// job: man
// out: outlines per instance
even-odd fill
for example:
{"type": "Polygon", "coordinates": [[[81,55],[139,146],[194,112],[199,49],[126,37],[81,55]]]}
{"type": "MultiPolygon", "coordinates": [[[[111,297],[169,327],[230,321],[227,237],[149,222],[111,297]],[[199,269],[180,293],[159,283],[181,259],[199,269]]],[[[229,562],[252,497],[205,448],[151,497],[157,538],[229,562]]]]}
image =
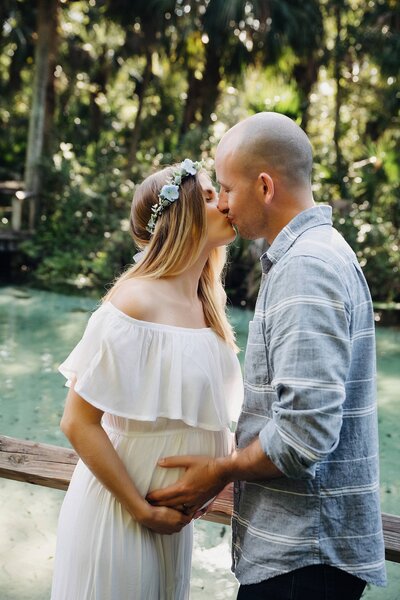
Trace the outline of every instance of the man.
{"type": "Polygon", "coordinates": [[[220,187],[219,207],[246,240],[264,237],[270,246],[261,258],[262,278],[254,318],[250,325],[245,361],[245,398],[236,433],[238,449],[225,459],[210,460],[203,457],[170,457],[160,463],[164,467],[187,467],[179,483],[149,495],[149,501],[196,510],[231,481],[235,482],[233,530],[233,570],[240,583],[238,598],[285,600],[359,599],[367,582],[385,586],[385,563],[379,499],[378,445],[375,388],[374,318],[369,291],[354,252],[332,226],[330,206],[315,206],[311,189],[312,149],[306,134],[290,119],[276,113],[259,113],[242,121],[226,133],[217,148],[215,164],[220,187]]]}

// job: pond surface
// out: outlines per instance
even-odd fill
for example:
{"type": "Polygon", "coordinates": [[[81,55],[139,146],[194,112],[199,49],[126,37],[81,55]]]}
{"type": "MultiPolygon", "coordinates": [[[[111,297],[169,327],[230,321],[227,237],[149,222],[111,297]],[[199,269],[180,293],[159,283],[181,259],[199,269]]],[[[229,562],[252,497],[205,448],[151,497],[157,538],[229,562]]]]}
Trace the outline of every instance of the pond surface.
{"type": "MultiPolygon", "coordinates": [[[[57,367],[81,337],[89,315],[96,305],[96,300],[82,296],[70,296],[16,287],[2,287],[0,291],[0,433],[24,439],[30,439],[65,446],[69,444],[58,428],[66,393],[63,377],[57,372],[57,367]]],[[[49,596],[58,511],[63,498],[63,492],[0,479],[0,600],[46,600],[49,596]]],[[[400,329],[377,327],[378,383],[381,469],[381,487],[382,507],[385,512],[400,514],[400,437],[398,431],[400,392],[400,329]]],[[[236,597],[236,582],[230,571],[230,528],[199,521],[196,526],[192,579],[192,600],[206,598],[231,600],[236,597]]],[[[364,597],[368,600],[400,600],[400,565],[387,563],[390,585],[384,590],[373,588],[367,591],[364,597]]],[[[247,325],[252,312],[232,308],[231,319],[237,332],[240,347],[244,349],[247,336],[247,325]]]]}

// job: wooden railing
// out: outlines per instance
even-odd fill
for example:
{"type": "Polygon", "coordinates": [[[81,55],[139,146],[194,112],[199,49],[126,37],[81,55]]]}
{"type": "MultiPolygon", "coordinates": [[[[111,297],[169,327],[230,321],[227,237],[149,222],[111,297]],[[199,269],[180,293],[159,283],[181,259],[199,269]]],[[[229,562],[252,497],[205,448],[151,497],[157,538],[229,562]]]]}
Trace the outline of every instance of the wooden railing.
{"type": "MultiPolygon", "coordinates": [[[[35,442],[22,440],[5,436],[0,436],[0,477],[62,490],[67,489],[78,458],[75,450],[35,442]]],[[[392,515],[383,513],[382,518],[385,546],[385,552],[386,560],[400,563],[400,516],[392,515]]],[[[213,503],[207,514],[201,517],[206,520],[229,525],[232,511],[232,487],[228,486],[213,503]]]]}

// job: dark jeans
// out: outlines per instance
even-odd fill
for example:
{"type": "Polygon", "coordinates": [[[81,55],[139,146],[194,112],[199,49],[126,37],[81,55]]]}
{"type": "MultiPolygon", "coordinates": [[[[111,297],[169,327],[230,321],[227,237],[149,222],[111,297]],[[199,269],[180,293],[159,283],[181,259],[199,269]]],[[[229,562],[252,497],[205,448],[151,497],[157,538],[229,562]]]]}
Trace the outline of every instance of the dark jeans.
{"type": "Polygon", "coordinates": [[[366,585],[366,582],[346,572],[331,566],[319,564],[298,569],[285,574],[274,577],[256,584],[246,585],[240,585],[237,600],[359,600],[366,585]]]}

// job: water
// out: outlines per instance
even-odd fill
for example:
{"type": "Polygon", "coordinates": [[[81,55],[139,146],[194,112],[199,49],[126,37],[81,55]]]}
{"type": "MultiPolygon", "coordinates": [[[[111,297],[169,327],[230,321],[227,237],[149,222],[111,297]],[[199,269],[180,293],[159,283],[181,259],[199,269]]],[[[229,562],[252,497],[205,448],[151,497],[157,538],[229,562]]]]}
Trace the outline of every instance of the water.
{"type": "MultiPolygon", "coordinates": [[[[64,446],[69,444],[58,429],[66,393],[63,379],[57,372],[57,367],[80,338],[88,318],[88,314],[96,305],[96,299],[9,287],[0,289],[0,432],[18,438],[36,440],[64,446]]],[[[49,596],[55,541],[56,521],[64,492],[0,479],[0,600],[46,600],[49,596]]],[[[399,408],[400,370],[400,330],[392,328],[380,328],[377,332],[379,412],[381,448],[381,477],[382,505],[385,512],[400,514],[400,474],[398,468],[400,453],[400,438],[397,425],[399,408]]],[[[196,526],[191,600],[210,598],[214,600],[235,599],[237,586],[230,569],[230,528],[206,522],[198,522],[196,526]]],[[[400,600],[400,565],[387,563],[390,584],[385,590],[373,588],[364,595],[367,600],[400,600]]],[[[252,312],[233,309],[230,314],[238,336],[239,346],[244,349],[247,333],[247,324],[252,312]]]]}

